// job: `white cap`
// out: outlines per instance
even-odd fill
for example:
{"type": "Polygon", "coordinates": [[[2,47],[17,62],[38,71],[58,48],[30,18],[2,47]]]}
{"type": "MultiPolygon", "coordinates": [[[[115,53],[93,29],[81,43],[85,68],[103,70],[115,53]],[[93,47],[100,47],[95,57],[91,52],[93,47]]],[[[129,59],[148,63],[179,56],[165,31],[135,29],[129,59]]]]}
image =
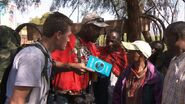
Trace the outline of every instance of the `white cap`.
{"type": "Polygon", "coordinates": [[[103,18],[99,16],[96,12],[91,12],[93,13],[89,13],[85,16],[84,17],[82,20],[82,24],[93,24],[99,27],[105,27],[109,26],[109,25],[105,23],[103,18]]]}
{"type": "Polygon", "coordinates": [[[128,50],[137,50],[141,51],[143,55],[147,58],[149,58],[151,56],[152,52],[151,46],[146,42],[141,40],[138,40],[131,43],[127,42],[122,42],[122,44],[124,47],[125,48],[128,50]]]}

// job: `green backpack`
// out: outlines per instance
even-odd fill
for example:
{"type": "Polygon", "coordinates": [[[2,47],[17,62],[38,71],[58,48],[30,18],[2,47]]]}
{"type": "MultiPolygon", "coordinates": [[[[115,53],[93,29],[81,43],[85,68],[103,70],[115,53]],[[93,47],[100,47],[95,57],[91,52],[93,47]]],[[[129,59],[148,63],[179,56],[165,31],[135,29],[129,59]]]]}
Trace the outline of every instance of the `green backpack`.
{"type": "MultiPolygon", "coordinates": [[[[31,23],[26,23],[19,25],[14,31],[12,28],[5,26],[0,26],[0,83],[0,104],[4,104],[6,97],[6,86],[9,74],[10,71],[13,64],[13,61],[16,54],[22,49],[27,46],[30,46],[30,45],[22,46],[20,45],[21,39],[19,33],[25,26],[27,26],[31,27],[35,29],[41,34],[40,30],[39,30],[35,24],[31,23]]],[[[31,44],[31,47],[32,46],[36,46],[38,48],[43,52],[46,57],[47,60],[47,56],[48,57],[45,51],[45,54],[43,50],[40,45],[31,44]]],[[[47,61],[45,63],[45,65],[47,65],[47,61]]],[[[45,73],[47,73],[43,71],[45,70],[42,71],[45,73]]],[[[44,68],[46,68],[45,66],[44,68]]]]}
{"type": "Polygon", "coordinates": [[[14,56],[17,50],[17,49],[20,45],[20,35],[19,35],[12,29],[6,26],[0,26],[0,38],[1,36],[0,41],[0,80],[2,80],[3,75],[8,66],[11,62],[11,57],[14,56]]]}

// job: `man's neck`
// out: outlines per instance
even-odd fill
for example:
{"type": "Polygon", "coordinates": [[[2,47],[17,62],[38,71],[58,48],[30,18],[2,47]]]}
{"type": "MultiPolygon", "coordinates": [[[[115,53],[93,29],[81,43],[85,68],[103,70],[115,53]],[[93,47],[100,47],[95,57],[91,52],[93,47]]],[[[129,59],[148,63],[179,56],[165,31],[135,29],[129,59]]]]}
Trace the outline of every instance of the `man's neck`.
{"type": "Polygon", "coordinates": [[[119,48],[113,48],[106,46],[107,52],[110,53],[115,52],[119,52],[119,48]]]}
{"type": "Polygon", "coordinates": [[[43,37],[43,38],[40,42],[49,52],[53,52],[54,50],[54,46],[53,48],[52,44],[49,44],[52,42],[47,39],[48,38],[43,37]]]}
{"type": "Polygon", "coordinates": [[[87,34],[84,32],[81,32],[77,33],[77,36],[85,42],[89,42],[91,41],[88,41],[87,37],[85,35],[87,34]]]}

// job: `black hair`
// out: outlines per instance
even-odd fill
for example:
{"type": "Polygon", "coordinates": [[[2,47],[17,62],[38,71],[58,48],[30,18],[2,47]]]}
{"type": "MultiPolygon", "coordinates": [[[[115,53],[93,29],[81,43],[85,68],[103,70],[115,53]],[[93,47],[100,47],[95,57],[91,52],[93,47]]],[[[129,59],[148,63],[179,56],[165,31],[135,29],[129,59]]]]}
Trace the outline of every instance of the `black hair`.
{"type": "Polygon", "coordinates": [[[71,26],[73,22],[66,16],[63,14],[58,12],[54,12],[50,14],[46,20],[43,25],[43,35],[47,37],[52,37],[54,33],[59,31],[63,33],[61,34],[63,34],[69,30],[67,30],[69,25],[70,26],[71,26]]]}
{"type": "Polygon", "coordinates": [[[159,41],[154,41],[150,43],[151,48],[156,50],[158,52],[162,52],[164,50],[164,46],[163,42],[159,41]]]}
{"type": "Polygon", "coordinates": [[[174,41],[177,41],[179,39],[185,39],[185,22],[181,21],[177,22],[176,22],[169,25],[166,29],[164,35],[168,42],[168,37],[172,35],[174,36],[176,40],[174,41]]]}

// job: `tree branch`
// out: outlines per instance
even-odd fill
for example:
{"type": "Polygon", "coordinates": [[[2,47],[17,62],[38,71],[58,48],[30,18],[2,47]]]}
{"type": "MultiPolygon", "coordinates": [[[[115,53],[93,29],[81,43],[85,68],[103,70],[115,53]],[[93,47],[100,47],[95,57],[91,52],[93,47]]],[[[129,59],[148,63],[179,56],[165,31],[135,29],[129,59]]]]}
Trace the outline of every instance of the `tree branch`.
{"type": "Polygon", "coordinates": [[[71,16],[74,12],[78,6],[79,4],[78,2],[75,7],[72,11],[70,15],[69,16],[70,18],[71,16]]]}
{"type": "Polygon", "coordinates": [[[174,9],[172,12],[172,17],[171,22],[175,21],[174,20],[175,13],[177,8],[177,5],[179,0],[177,0],[175,4],[174,9]]]}
{"type": "Polygon", "coordinates": [[[154,5],[154,6],[162,18],[169,24],[170,24],[166,18],[165,18],[157,7],[154,1],[152,0],[151,0],[154,5]]]}
{"type": "Polygon", "coordinates": [[[115,5],[113,0],[110,0],[111,3],[116,14],[118,19],[120,19],[120,16],[116,8],[116,5],[115,5]]]}

